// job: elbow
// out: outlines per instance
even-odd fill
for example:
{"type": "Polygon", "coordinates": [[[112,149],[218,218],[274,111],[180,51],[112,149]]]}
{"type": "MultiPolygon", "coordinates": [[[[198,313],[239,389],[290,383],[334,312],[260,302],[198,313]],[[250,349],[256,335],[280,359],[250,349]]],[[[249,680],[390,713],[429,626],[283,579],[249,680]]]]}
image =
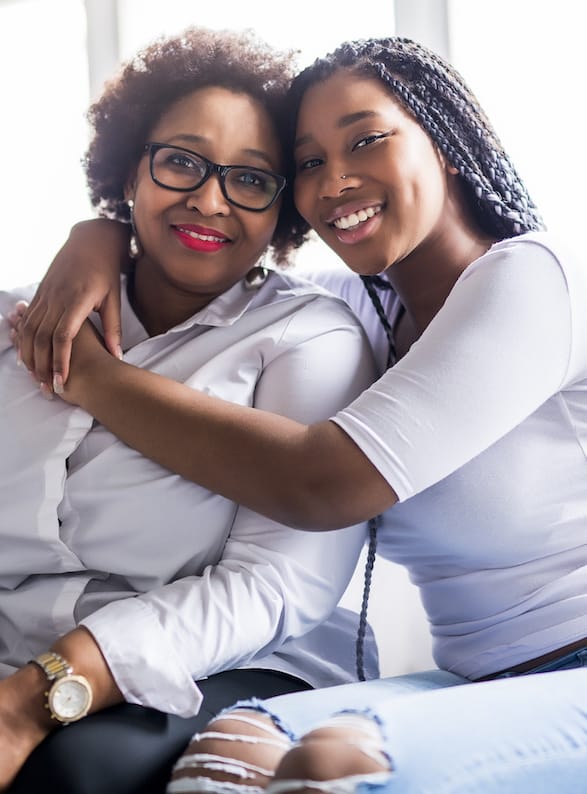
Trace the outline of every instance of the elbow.
{"type": "Polygon", "coordinates": [[[352,488],[348,488],[330,477],[323,471],[314,474],[306,468],[302,475],[287,487],[282,503],[286,508],[286,515],[280,520],[294,528],[307,531],[330,531],[344,528],[370,518],[372,514],[364,515],[364,506],[357,505],[353,497],[352,488]]]}
{"type": "Polygon", "coordinates": [[[298,529],[320,531],[336,530],[367,521],[385,511],[397,502],[397,495],[380,473],[355,444],[330,423],[310,428],[302,445],[303,454],[295,457],[295,474],[284,483],[284,498],[282,504],[287,505],[287,517],[284,522],[298,529]]]}

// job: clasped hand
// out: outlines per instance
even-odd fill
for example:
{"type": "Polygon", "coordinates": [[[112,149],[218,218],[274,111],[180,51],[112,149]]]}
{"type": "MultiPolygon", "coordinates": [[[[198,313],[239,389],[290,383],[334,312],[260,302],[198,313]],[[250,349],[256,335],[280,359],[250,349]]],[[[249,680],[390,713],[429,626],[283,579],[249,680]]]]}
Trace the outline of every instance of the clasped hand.
{"type": "Polygon", "coordinates": [[[71,351],[67,382],[61,372],[54,372],[46,357],[39,358],[39,332],[35,323],[31,322],[28,305],[24,302],[19,302],[8,319],[12,327],[11,338],[18,352],[19,362],[26,367],[38,383],[41,393],[50,400],[55,393],[71,404],[81,404],[84,382],[84,375],[92,371],[106,357],[111,358],[106,350],[102,339],[91,322],[86,319],[81,325],[74,339],[70,341],[71,351]],[[36,343],[32,344],[35,337],[34,329],[36,332],[36,343]]]}

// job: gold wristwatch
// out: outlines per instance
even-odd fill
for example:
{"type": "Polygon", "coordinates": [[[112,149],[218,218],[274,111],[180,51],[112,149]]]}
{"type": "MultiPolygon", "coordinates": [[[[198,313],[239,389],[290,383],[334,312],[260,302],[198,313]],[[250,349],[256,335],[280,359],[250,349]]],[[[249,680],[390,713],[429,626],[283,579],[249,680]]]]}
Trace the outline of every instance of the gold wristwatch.
{"type": "Polygon", "coordinates": [[[69,662],[60,655],[54,652],[46,652],[31,660],[43,670],[51,685],[45,693],[46,699],[45,707],[50,713],[51,717],[64,726],[76,721],[87,715],[92,703],[92,689],[88,680],[83,676],[73,674],[73,669],[69,662]]]}

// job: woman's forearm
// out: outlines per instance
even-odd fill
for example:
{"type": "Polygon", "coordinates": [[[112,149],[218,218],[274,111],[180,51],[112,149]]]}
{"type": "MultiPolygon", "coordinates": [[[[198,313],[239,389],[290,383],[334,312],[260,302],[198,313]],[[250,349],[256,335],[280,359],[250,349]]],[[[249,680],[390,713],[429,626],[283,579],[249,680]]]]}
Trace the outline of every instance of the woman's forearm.
{"type": "Polygon", "coordinates": [[[213,491],[283,523],[302,528],[332,529],[356,523],[384,510],[397,500],[393,491],[351,439],[335,424],[327,421],[307,426],[284,417],[212,398],[173,381],[113,359],[104,353],[78,370],[74,365],[65,397],[80,405],[124,442],[165,467],[213,491]]]}
{"type": "MultiPolygon", "coordinates": [[[[46,697],[49,682],[45,673],[35,664],[29,663],[7,678],[0,682],[0,766],[0,792],[5,790],[35,748],[57,725],[45,707],[46,697]]],[[[60,639],[51,647],[70,662],[75,673],[85,676],[91,685],[93,698],[91,712],[97,711],[122,701],[122,697],[97,644],[86,629],[79,627],[60,639]]]]}

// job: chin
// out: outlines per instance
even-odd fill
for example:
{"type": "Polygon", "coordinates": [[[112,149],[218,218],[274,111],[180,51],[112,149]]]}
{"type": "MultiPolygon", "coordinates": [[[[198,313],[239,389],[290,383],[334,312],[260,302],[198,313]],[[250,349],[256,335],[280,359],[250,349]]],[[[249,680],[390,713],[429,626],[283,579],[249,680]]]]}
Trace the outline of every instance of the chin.
{"type": "Polygon", "coordinates": [[[374,276],[383,274],[390,266],[387,262],[387,260],[380,260],[373,262],[367,262],[363,259],[361,259],[356,262],[345,261],[345,266],[357,274],[363,276],[374,276]]]}

